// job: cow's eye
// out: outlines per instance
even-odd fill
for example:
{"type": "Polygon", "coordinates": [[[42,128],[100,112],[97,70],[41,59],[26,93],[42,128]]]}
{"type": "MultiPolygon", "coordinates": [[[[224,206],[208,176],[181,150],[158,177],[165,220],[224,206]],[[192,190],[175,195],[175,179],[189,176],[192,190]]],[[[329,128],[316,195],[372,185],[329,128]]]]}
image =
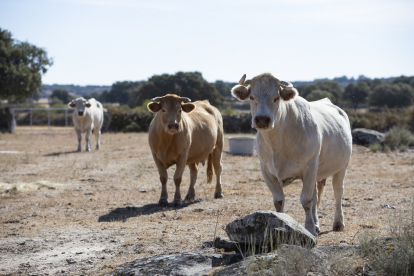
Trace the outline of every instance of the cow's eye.
{"type": "Polygon", "coordinates": [[[165,109],[161,109],[163,110],[161,111],[165,113],[167,111],[165,109]]]}
{"type": "Polygon", "coordinates": [[[183,111],[181,109],[177,112],[181,113],[183,111]]]}
{"type": "Polygon", "coordinates": [[[280,96],[276,96],[274,99],[274,102],[277,102],[280,98],[280,96]]]}
{"type": "Polygon", "coordinates": [[[256,99],[252,96],[250,96],[250,100],[254,101],[256,99]]]}

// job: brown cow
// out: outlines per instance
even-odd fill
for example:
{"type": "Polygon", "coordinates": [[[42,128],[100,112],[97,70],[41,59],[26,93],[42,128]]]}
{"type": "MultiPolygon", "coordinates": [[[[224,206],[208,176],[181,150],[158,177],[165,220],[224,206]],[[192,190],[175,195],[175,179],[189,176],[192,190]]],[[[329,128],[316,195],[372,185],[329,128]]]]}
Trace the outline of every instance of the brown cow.
{"type": "Polygon", "coordinates": [[[211,183],[213,176],[213,167],[216,174],[216,185],[214,198],[222,198],[221,176],[222,166],[222,154],[224,138],[222,117],[219,111],[206,100],[192,103],[190,99],[171,94],[162,97],[156,97],[147,106],[150,111],[156,114],[150,125],[149,134],[149,143],[153,157],[158,169],[162,186],[160,199],[158,204],[165,207],[168,203],[167,182],[168,177],[167,170],[170,166],[176,164],[176,169],[174,175],[174,180],[176,188],[174,199],[175,206],[182,206],[180,187],[185,166],[188,165],[190,170],[190,185],[185,200],[194,200],[195,196],[195,190],[194,188],[199,168],[198,163],[207,161],[207,182],[211,183]]]}

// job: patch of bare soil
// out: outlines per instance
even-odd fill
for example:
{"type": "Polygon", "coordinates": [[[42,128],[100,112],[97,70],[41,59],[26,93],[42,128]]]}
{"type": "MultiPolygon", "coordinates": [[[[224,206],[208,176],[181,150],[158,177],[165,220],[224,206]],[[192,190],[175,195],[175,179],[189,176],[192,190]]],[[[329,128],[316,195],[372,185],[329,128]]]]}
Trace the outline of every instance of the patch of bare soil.
{"type": "MultiPolygon", "coordinates": [[[[120,264],[156,254],[199,249],[204,242],[213,240],[215,235],[225,237],[224,227],[229,222],[258,210],[274,210],[271,194],[263,180],[257,156],[233,156],[227,153],[223,155],[224,167],[222,176],[224,193],[224,199],[214,199],[214,183],[207,185],[205,167],[201,167],[196,188],[196,201],[184,204],[183,208],[175,209],[172,205],[163,209],[157,205],[161,190],[158,173],[150,152],[146,133],[134,134],[116,134],[106,133],[102,135],[101,150],[77,153],[77,140],[74,132],[28,132],[15,134],[1,134],[0,142],[0,275],[104,275],[120,264]]],[[[331,232],[334,214],[334,196],[329,178],[319,213],[322,232],[317,245],[357,244],[359,234],[366,229],[373,229],[386,236],[390,217],[411,214],[411,203],[414,193],[414,151],[396,153],[372,153],[363,147],[355,146],[346,178],[344,199],[343,203],[346,227],[344,232],[331,232]],[[386,204],[397,207],[393,210],[382,206],[386,204]]],[[[297,180],[285,188],[286,200],[285,211],[300,223],[304,224],[304,212],[299,201],[302,183],[297,180]]],[[[189,182],[189,169],[185,170],[181,192],[184,198],[189,182]]],[[[175,168],[170,168],[168,186],[170,202],[175,188],[171,178],[175,168]]]]}

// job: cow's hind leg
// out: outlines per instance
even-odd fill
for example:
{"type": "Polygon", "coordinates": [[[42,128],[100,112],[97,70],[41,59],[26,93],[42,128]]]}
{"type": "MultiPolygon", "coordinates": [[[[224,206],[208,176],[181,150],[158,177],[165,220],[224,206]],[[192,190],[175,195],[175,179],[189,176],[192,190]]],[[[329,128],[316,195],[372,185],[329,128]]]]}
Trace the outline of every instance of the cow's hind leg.
{"type": "Polygon", "coordinates": [[[94,130],[96,142],[96,149],[98,149],[99,151],[100,147],[100,141],[101,131],[99,127],[95,129],[94,130]]]}
{"type": "Polygon", "coordinates": [[[267,168],[262,162],[260,162],[262,173],[263,176],[268,187],[272,193],[273,197],[274,206],[275,206],[277,212],[283,212],[285,202],[285,198],[284,194],[283,189],[277,178],[272,175],[267,168]]]}
{"type": "Polygon", "coordinates": [[[344,222],[344,218],[342,208],[342,199],[344,188],[344,180],[347,166],[345,166],[345,167],[335,174],[334,173],[332,181],[333,185],[334,195],[336,203],[336,207],[334,220],[333,225],[333,231],[343,231],[345,226],[344,222]]]}
{"type": "Polygon", "coordinates": [[[223,198],[222,185],[221,181],[222,163],[222,147],[218,145],[213,151],[209,159],[211,158],[216,176],[216,184],[214,198],[223,198]]]}
{"type": "Polygon", "coordinates": [[[193,201],[195,198],[195,184],[196,182],[199,169],[198,165],[194,163],[189,165],[190,173],[190,185],[187,194],[185,198],[185,201],[193,201]]]}
{"type": "Polygon", "coordinates": [[[80,152],[81,152],[81,139],[82,141],[81,131],[77,129],[76,128],[76,132],[78,140],[78,146],[77,151],[80,152]]]}

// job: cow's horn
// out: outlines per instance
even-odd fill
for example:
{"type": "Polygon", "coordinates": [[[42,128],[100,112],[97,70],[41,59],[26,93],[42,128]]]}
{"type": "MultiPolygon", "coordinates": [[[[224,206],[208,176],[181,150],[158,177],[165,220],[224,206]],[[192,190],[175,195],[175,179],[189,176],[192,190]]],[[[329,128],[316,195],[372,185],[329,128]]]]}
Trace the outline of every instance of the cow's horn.
{"type": "Polygon", "coordinates": [[[187,97],[181,97],[181,99],[184,103],[191,102],[191,99],[187,97]]]}
{"type": "Polygon", "coordinates": [[[284,81],[279,81],[279,84],[282,88],[287,89],[292,89],[293,87],[293,86],[290,82],[284,81]]]}
{"type": "Polygon", "coordinates": [[[244,84],[246,78],[246,75],[245,73],[239,81],[239,84],[241,85],[245,85],[244,84]]]}
{"type": "Polygon", "coordinates": [[[151,100],[157,102],[161,101],[162,97],[154,97],[156,98],[152,98],[151,100]]]}
{"type": "Polygon", "coordinates": [[[247,85],[251,84],[251,80],[247,80],[246,82],[246,74],[244,74],[240,80],[239,83],[241,85],[247,85]]]}

